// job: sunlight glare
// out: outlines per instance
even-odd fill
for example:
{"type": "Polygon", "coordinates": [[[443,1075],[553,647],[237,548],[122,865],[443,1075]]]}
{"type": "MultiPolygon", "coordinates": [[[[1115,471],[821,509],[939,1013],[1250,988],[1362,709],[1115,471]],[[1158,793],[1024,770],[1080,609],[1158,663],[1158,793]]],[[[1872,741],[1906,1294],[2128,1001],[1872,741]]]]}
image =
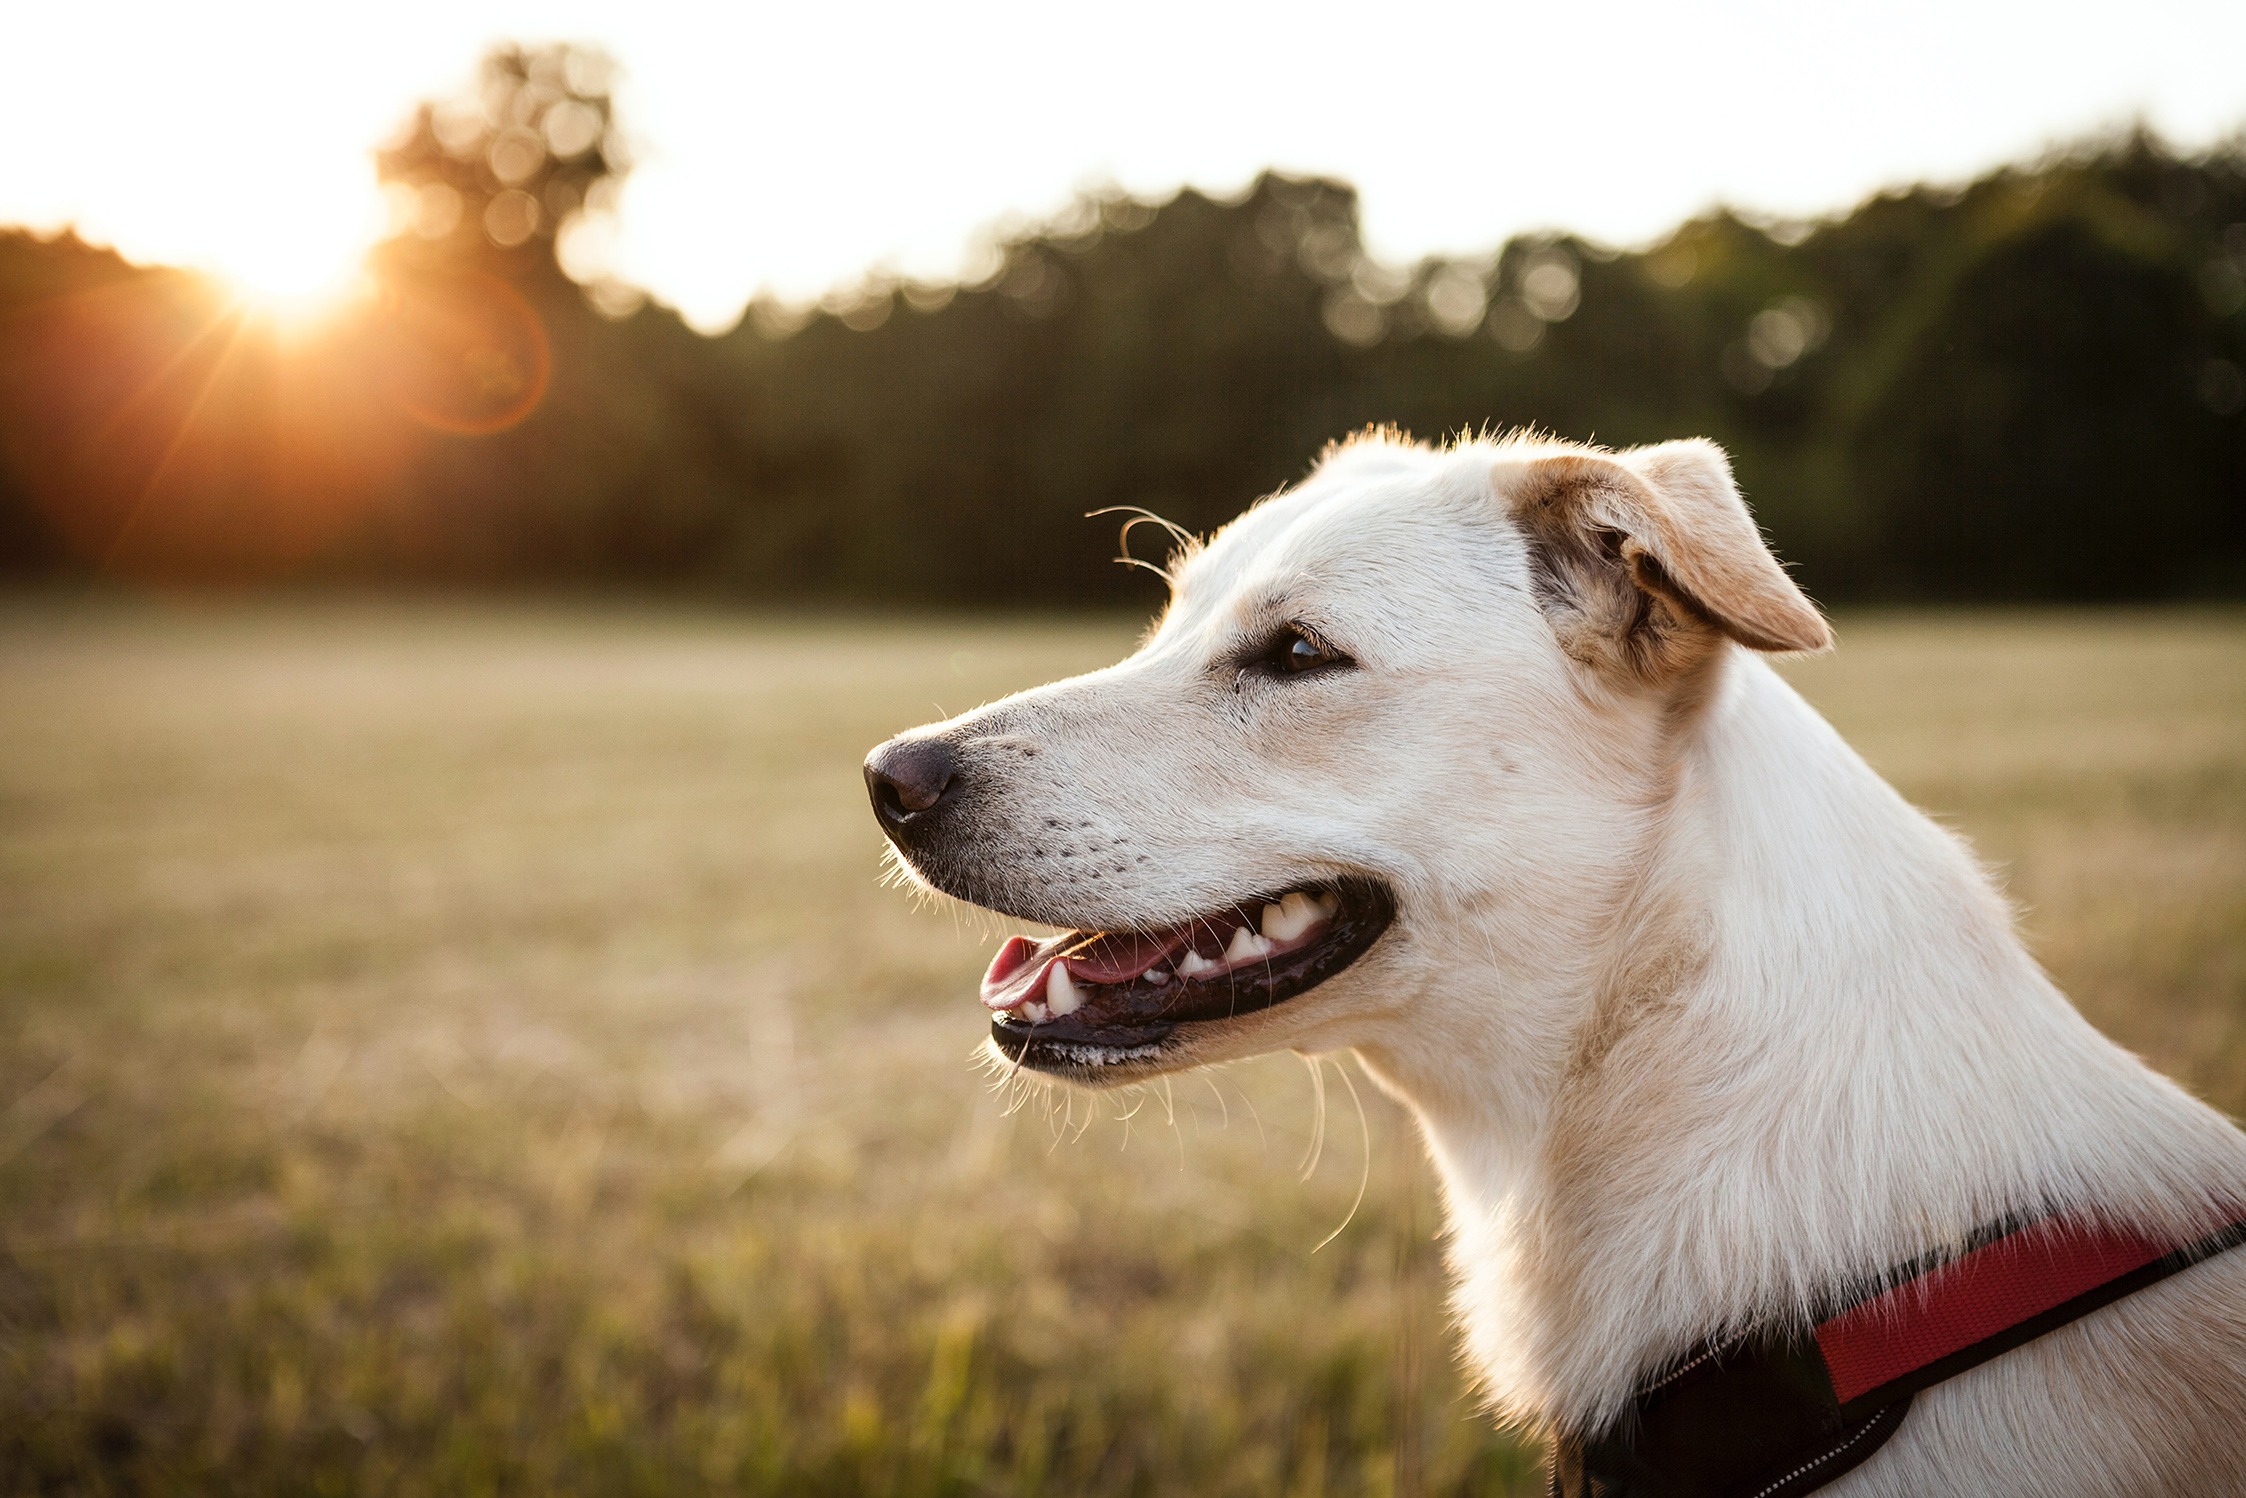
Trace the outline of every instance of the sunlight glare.
{"type": "Polygon", "coordinates": [[[355,171],[304,172],[245,191],[208,191],[179,205],[193,213],[195,237],[202,241],[202,266],[249,303],[287,324],[316,321],[350,301],[366,280],[366,253],[391,227],[392,206],[377,187],[370,158],[355,171]]]}
{"type": "Polygon", "coordinates": [[[250,280],[222,268],[216,274],[239,302],[287,333],[310,333],[377,294],[374,281],[360,265],[352,262],[321,281],[309,285],[275,284],[250,280]]]}
{"type": "Polygon", "coordinates": [[[285,324],[310,324],[346,305],[365,290],[364,256],[388,226],[388,204],[370,180],[362,179],[322,190],[273,195],[251,207],[231,202],[222,220],[210,226],[207,252],[211,269],[239,296],[285,324]]]}

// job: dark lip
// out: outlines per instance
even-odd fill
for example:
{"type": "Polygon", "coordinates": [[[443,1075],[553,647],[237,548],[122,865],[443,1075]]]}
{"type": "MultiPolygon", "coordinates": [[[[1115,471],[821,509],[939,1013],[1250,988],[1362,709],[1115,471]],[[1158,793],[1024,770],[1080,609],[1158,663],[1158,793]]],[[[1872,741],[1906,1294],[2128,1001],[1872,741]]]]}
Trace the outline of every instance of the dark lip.
{"type": "MultiPolygon", "coordinates": [[[[1384,884],[1360,879],[1324,883],[1342,902],[1326,935],[1275,964],[1232,971],[1210,980],[1151,985],[1140,979],[1098,987],[1096,999],[1076,1014],[1029,1023],[1002,1013],[991,1020],[991,1040],[1005,1058],[1034,1070],[1060,1074],[1096,1074],[1110,1066],[1150,1060],[1179,1043],[1180,1028],[1259,1012],[1305,994],[1357,962],[1389,928],[1396,914],[1395,898],[1384,884]],[[1088,1024],[1082,1016],[1096,1009],[1100,1018],[1088,1024]]],[[[1252,910],[1281,897],[1277,892],[1238,901],[1240,909],[1252,910]]]]}

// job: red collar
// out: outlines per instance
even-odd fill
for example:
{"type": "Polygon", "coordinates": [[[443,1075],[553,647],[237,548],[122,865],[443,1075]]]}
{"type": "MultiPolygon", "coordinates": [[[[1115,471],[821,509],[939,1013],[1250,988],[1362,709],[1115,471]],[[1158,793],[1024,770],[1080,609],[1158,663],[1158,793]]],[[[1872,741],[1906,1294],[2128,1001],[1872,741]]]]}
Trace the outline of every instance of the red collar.
{"type": "Polygon", "coordinates": [[[2134,1230],[2071,1218],[2050,1218],[1985,1240],[1956,1256],[1926,1267],[1815,1326],[1815,1340],[1841,1411],[1877,1406],[1896,1393],[1923,1389],[2009,1350],[2246,1238],[2246,1222],[2182,1249],[2134,1230]]]}
{"type": "Polygon", "coordinates": [[[2246,1218],[2183,1247],[2084,1218],[2054,1217],[1984,1230],[1957,1250],[1900,1267],[1805,1331],[1750,1336],[1704,1345],[1641,1393],[1625,1416],[1604,1434],[1555,1436],[1552,1494],[1563,1498],[1796,1498],[1828,1483],[1868,1458],[1901,1425],[1912,1395],[2246,1240],[2246,1218]]]}

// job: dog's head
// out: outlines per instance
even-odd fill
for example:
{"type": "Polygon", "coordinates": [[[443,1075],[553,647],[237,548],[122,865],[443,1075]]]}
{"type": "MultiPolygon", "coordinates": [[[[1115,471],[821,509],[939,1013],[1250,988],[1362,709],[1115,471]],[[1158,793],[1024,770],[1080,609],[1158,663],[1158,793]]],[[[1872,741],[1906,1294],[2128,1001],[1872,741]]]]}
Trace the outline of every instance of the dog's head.
{"type": "Polygon", "coordinates": [[[1436,450],[1376,437],[1341,448],[1302,485],[1264,501],[1172,565],[1172,603],[1139,651],[1117,666],[1037,689],[888,741],[865,762],[877,817],[907,868],[937,890],[1014,917],[1069,929],[1059,938],[1009,940],[982,985],[997,1051],[1029,1069],[1104,1084],[1272,1049],[1378,1045],[1437,1006],[1502,1005],[1502,994],[1457,991],[1456,975],[1500,945],[1521,961],[1571,962],[1594,912],[1609,910],[1662,791],[1669,744],[1733,641],[1764,651],[1822,648],[1826,625],[1765,550],[1715,446],[1689,441],[1617,454],[1530,440],[1436,450]]]}

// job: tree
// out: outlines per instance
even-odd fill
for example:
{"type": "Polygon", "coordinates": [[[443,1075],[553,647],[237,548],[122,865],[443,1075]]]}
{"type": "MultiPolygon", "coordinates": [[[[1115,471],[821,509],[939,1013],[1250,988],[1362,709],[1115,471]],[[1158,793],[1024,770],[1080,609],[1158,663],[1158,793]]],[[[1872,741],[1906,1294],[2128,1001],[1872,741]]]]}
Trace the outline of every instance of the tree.
{"type": "Polygon", "coordinates": [[[486,269],[519,280],[551,280],[563,274],[558,251],[570,229],[613,212],[616,192],[629,166],[609,94],[614,69],[599,50],[564,43],[531,49],[504,45],[486,55],[474,93],[418,106],[399,138],[376,155],[396,231],[382,257],[392,266],[421,270],[486,269]]]}

